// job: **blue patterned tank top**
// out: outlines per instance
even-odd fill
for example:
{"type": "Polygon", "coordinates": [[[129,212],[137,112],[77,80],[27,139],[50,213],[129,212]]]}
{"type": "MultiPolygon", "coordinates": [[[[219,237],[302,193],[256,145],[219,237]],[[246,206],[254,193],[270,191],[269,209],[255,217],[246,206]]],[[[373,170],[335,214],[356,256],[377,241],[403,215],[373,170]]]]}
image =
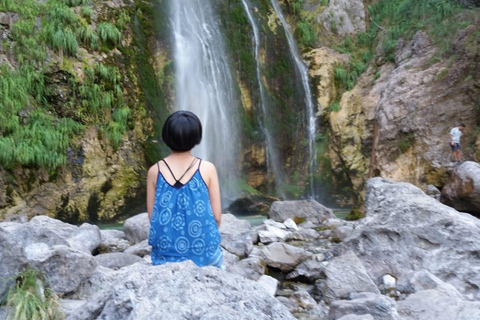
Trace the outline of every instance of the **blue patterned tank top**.
{"type": "Polygon", "coordinates": [[[152,246],[151,258],[154,265],[159,265],[169,262],[177,262],[187,260],[191,260],[199,266],[213,265],[220,268],[223,260],[223,255],[220,247],[221,237],[213,213],[210,202],[208,188],[199,171],[201,159],[197,169],[187,183],[183,184],[178,182],[173,186],[168,183],[160,170],[157,177],[155,199],[150,223],[151,223],[148,243],[152,246]]]}

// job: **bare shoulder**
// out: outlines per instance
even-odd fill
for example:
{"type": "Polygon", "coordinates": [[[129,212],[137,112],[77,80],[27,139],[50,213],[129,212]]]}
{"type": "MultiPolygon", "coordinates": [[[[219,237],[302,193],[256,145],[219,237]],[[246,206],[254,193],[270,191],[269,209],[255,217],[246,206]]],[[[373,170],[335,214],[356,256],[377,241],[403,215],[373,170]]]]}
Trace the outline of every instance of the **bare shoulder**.
{"type": "Polygon", "coordinates": [[[215,165],[212,163],[208,161],[204,160],[202,160],[201,167],[199,168],[204,169],[210,171],[216,171],[215,165]]]}
{"type": "Polygon", "coordinates": [[[217,174],[215,165],[212,163],[208,161],[202,160],[200,167],[200,172],[203,178],[207,181],[211,179],[212,177],[216,177],[217,174]]]}
{"type": "Polygon", "coordinates": [[[148,176],[149,178],[156,177],[158,173],[158,169],[157,164],[155,164],[151,166],[148,171],[148,176]]]}

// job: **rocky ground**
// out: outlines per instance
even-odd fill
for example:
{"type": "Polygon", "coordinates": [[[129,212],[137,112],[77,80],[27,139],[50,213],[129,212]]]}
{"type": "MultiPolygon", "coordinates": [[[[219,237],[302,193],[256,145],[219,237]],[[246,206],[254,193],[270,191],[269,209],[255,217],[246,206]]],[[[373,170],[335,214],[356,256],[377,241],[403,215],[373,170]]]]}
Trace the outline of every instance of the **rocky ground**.
{"type": "MultiPolygon", "coordinates": [[[[22,220],[0,223],[0,297],[4,296],[13,276],[29,265],[45,273],[55,291],[62,299],[62,305],[68,319],[310,319],[346,320],[375,319],[469,320],[480,319],[480,219],[448,207],[411,184],[394,182],[380,178],[368,180],[366,191],[366,218],[353,223],[337,219],[330,210],[314,201],[289,201],[273,203],[267,220],[260,226],[252,228],[249,223],[230,214],[224,214],[221,229],[224,254],[224,270],[211,267],[199,268],[189,261],[158,266],[151,266],[147,241],[148,223],[146,212],[126,220],[123,230],[99,230],[96,226],[85,224],[77,227],[40,215],[27,222],[22,220]]],[[[7,312],[4,307],[0,312],[0,317],[7,312]]]]}

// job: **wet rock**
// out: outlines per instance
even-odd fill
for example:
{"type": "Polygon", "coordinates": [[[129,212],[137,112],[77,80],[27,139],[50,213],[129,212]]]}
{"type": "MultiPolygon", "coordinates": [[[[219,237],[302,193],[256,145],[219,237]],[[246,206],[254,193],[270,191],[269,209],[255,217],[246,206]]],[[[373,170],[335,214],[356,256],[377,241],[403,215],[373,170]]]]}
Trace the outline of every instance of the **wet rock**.
{"type": "Polygon", "coordinates": [[[102,254],[95,256],[95,260],[97,261],[98,265],[108,268],[116,270],[135,263],[144,261],[143,259],[136,255],[126,253],[116,252],[108,253],[102,254]]]}
{"type": "Polygon", "coordinates": [[[226,273],[215,267],[207,267],[199,268],[189,261],[178,263],[170,263],[160,266],[145,266],[135,271],[130,271],[125,277],[109,287],[102,290],[89,299],[85,306],[70,315],[67,320],[92,319],[96,318],[109,319],[134,319],[138,320],[149,319],[221,319],[230,320],[244,319],[247,314],[249,319],[295,319],[281,303],[267,293],[255,282],[233,274],[226,273]]]}
{"type": "Polygon", "coordinates": [[[137,215],[136,215],[125,220],[124,227],[123,225],[123,230],[127,238],[131,243],[135,244],[147,239],[148,239],[149,233],[150,224],[148,218],[148,213],[142,213],[137,215]]]}
{"type": "Polygon", "coordinates": [[[380,293],[378,289],[370,278],[360,259],[359,260],[353,252],[349,251],[342,255],[334,258],[328,263],[324,270],[326,278],[322,291],[325,301],[328,303],[338,299],[345,299],[353,293],[360,292],[371,292],[378,295],[380,293]]]}
{"type": "Polygon", "coordinates": [[[261,250],[261,255],[264,259],[267,265],[280,269],[284,272],[288,272],[294,270],[294,268],[309,257],[311,255],[303,249],[292,246],[284,243],[280,243],[276,242],[269,245],[261,250]]]}
{"type": "Polygon", "coordinates": [[[277,201],[272,204],[269,213],[270,218],[278,222],[282,222],[290,218],[297,222],[310,221],[315,224],[321,224],[324,220],[335,217],[332,211],[314,200],[301,200],[299,201],[277,201]]]}
{"type": "Polygon", "coordinates": [[[222,214],[222,221],[220,229],[221,236],[222,238],[221,242],[221,246],[230,252],[240,257],[245,257],[249,254],[253,247],[251,232],[251,227],[249,222],[245,220],[241,220],[237,218],[231,214],[222,214]]]}
{"type": "Polygon", "coordinates": [[[398,314],[396,308],[396,302],[392,299],[385,296],[379,295],[372,293],[359,293],[350,296],[351,300],[336,300],[331,303],[329,313],[329,319],[334,320],[339,319],[347,315],[371,315],[376,320],[399,320],[401,319],[398,314]]]}
{"type": "Polygon", "coordinates": [[[480,284],[480,267],[478,263],[478,252],[480,252],[480,221],[468,214],[459,212],[438,202],[425,194],[418,188],[410,184],[395,182],[378,178],[368,180],[366,199],[366,218],[359,221],[352,235],[343,244],[352,248],[368,270],[373,279],[378,279],[386,274],[393,274],[401,282],[408,280],[413,272],[425,270],[451,284],[463,294],[473,300],[480,299],[478,288],[480,284]]]}
{"type": "Polygon", "coordinates": [[[480,215],[480,164],[470,161],[466,161],[455,169],[452,174],[450,179],[444,187],[443,186],[441,197],[441,202],[450,206],[459,211],[474,213],[480,215]]]}

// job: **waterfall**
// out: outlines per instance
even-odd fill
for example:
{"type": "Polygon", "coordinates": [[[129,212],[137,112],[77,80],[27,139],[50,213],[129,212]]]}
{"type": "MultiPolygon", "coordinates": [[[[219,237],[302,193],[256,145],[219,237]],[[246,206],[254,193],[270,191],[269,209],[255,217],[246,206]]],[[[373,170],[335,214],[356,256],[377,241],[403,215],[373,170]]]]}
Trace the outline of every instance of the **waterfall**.
{"type": "Polygon", "coordinates": [[[176,109],[193,111],[200,119],[203,126],[203,138],[201,144],[193,150],[194,154],[215,164],[218,170],[222,194],[222,198],[228,202],[234,199],[238,194],[236,190],[239,152],[241,148],[239,139],[238,110],[240,105],[237,88],[218,23],[218,19],[214,15],[209,1],[201,0],[170,0],[170,7],[173,27],[175,72],[176,86],[176,109]]]}
{"type": "Polygon", "coordinates": [[[260,119],[262,130],[266,140],[267,176],[273,173],[268,171],[272,167],[276,186],[279,186],[283,181],[283,169],[280,163],[278,153],[276,149],[277,143],[275,138],[268,126],[268,121],[270,117],[270,111],[268,99],[265,93],[265,89],[262,80],[260,53],[260,40],[258,27],[250,11],[250,9],[246,0],[242,0],[242,3],[247,14],[251,26],[253,30],[253,37],[252,41],[254,46],[254,55],[256,62],[256,76],[260,94],[260,99],[259,103],[262,116],[260,119]]]}
{"type": "Polygon", "coordinates": [[[309,162],[310,184],[310,196],[315,198],[315,190],[313,176],[316,166],[316,151],[314,147],[316,128],[315,107],[313,101],[308,79],[308,69],[302,60],[294,39],[277,0],[271,0],[272,5],[276,14],[279,18],[285,31],[290,52],[294,60],[297,70],[301,77],[302,84],[305,94],[305,98],[308,126],[308,136],[309,162]]]}

